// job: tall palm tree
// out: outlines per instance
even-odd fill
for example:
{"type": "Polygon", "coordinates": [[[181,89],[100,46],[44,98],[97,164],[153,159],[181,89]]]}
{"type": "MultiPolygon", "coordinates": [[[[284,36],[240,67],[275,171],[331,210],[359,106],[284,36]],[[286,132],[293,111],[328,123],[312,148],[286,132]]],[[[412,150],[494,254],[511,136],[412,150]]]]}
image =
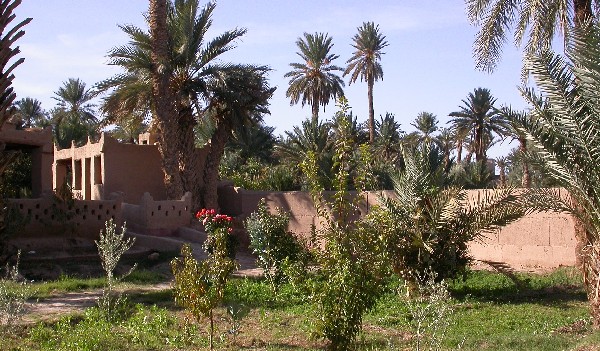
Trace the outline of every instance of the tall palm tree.
{"type": "Polygon", "coordinates": [[[59,146],[63,148],[69,147],[72,141],[81,144],[86,142],[88,136],[92,137],[96,135],[98,130],[98,120],[95,115],[94,106],[90,101],[97,96],[97,92],[90,88],[87,88],[85,83],[79,79],[69,78],[54,94],[54,98],[57,102],[57,107],[51,111],[52,119],[56,141],[59,146]]]}
{"type": "Polygon", "coordinates": [[[431,144],[435,142],[434,134],[438,129],[438,121],[437,116],[429,112],[424,111],[419,113],[411,125],[418,130],[412,133],[407,136],[409,143],[414,143],[415,145],[424,144],[431,144]]]}
{"type": "Polygon", "coordinates": [[[519,129],[539,152],[528,154],[534,164],[540,166],[544,172],[559,182],[561,186],[568,190],[568,194],[561,193],[555,189],[531,189],[527,203],[539,210],[552,210],[570,213],[577,219],[576,235],[579,243],[578,252],[592,315],[594,328],[600,328],[600,187],[600,153],[598,147],[600,143],[600,94],[598,88],[600,84],[600,26],[596,23],[586,31],[575,31],[572,44],[567,49],[567,59],[548,51],[528,58],[525,62],[542,94],[538,94],[531,88],[521,90],[522,94],[532,107],[528,116],[520,116],[516,122],[519,129]]]}
{"type": "Polygon", "coordinates": [[[20,128],[26,128],[39,127],[43,125],[45,121],[47,116],[46,111],[42,108],[41,103],[39,100],[28,97],[23,98],[15,103],[16,110],[13,116],[17,123],[20,128]]]}
{"type": "Polygon", "coordinates": [[[473,93],[469,93],[467,99],[462,100],[463,104],[460,111],[450,113],[449,116],[453,117],[450,122],[455,130],[469,130],[472,135],[472,142],[474,142],[476,161],[483,162],[487,159],[487,147],[494,134],[501,136],[506,135],[508,126],[506,121],[502,115],[493,106],[496,100],[487,88],[476,88],[473,93]]]}
{"type": "MultiPolygon", "coordinates": [[[[24,62],[24,58],[15,59],[20,52],[19,47],[14,47],[16,41],[25,34],[23,27],[30,22],[33,18],[27,18],[13,25],[12,25],[15,15],[13,12],[17,6],[21,5],[21,0],[5,0],[0,7],[0,33],[2,33],[0,40],[0,127],[10,118],[14,111],[12,107],[14,101],[16,97],[12,83],[15,77],[13,72],[20,64],[24,62]]],[[[11,255],[7,255],[4,251],[7,247],[6,242],[9,234],[6,230],[9,218],[6,214],[7,207],[2,199],[0,199],[0,257],[5,257],[5,259],[0,259],[0,264],[4,264],[4,260],[11,255]]],[[[18,158],[20,153],[14,150],[5,150],[4,145],[0,145],[0,176],[18,158]]]]}
{"type": "MultiPolygon", "coordinates": [[[[217,4],[209,3],[201,9],[197,0],[151,0],[148,20],[149,32],[131,25],[120,26],[130,39],[129,44],[114,48],[109,52],[110,64],[122,67],[125,72],[102,82],[100,88],[111,93],[104,100],[103,109],[106,114],[118,116],[137,111],[151,111],[152,117],[151,125],[157,128],[168,198],[180,198],[185,191],[191,191],[194,196],[194,207],[206,206],[218,208],[215,197],[211,195],[210,203],[206,203],[204,191],[208,191],[205,176],[214,174],[214,170],[199,169],[201,163],[195,150],[195,130],[199,120],[209,112],[214,126],[211,143],[207,147],[221,148],[221,144],[231,133],[226,129],[233,126],[226,118],[235,116],[224,107],[224,101],[231,103],[230,97],[223,93],[223,85],[230,84],[239,89],[262,89],[262,77],[267,69],[262,67],[233,65],[217,62],[221,55],[235,47],[235,41],[246,33],[245,29],[229,30],[209,40],[206,35],[212,24],[212,16],[217,4]],[[251,77],[247,87],[237,82],[241,70],[247,70],[244,75],[251,77]],[[219,123],[224,124],[218,134],[219,123]]],[[[209,167],[219,166],[214,160],[204,164],[209,167]]],[[[239,100],[241,109],[247,102],[245,97],[239,100]]],[[[247,95],[257,95],[256,91],[248,90],[247,95]]],[[[218,149],[213,155],[223,155],[218,149]]]]}
{"type": "Polygon", "coordinates": [[[369,140],[372,145],[375,139],[375,123],[373,103],[373,90],[374,82],[383,79],[383,71],[380,63],[381,57],[384,53],[382,51],[388,44],[383,35],[379,31],[379,25],[376,25],[372,22],[364,22],[361,27],[358,27],[358,32],[353,38],[353,46],[356,50],[351,58],[346,62],[348,65],[345,70],[343,76],[352,73],[349,81],[349,85],[355,82],[360,75],[361,81],[366,81],[368,86],[369,125],[369,140]]]}
{"type": "Polygon", "coordinates": [[[514,34],[514,41],[516,45],[520,45],[524,38],[528,38],[525,48],[526,55],[538,52],[550,47],[557,31],[561,31],[566,43],[569,38],[570,29],[584,24],[591,19],[597,17],[599,0],[549,0],[545,1],[531,0],[466,0],[468,17],[472,24],[480,27],[473,46],[476,67],[490,72],[494,70],[501,55],[502,47],[507,40],[506,35],[512,30],[514,34]]]}
{"type": "Polygon", "coordinates": [[[333,64],[333,61],[340,56],[330,52],[333,46],[331,37],[324,33],[316,33],[314,34],[304,33],[304,38],[298,38],[296,44],[300,51],[296,53],[304,62],[289,64],[294,69],[283,76],[290,79],[289,86],[286,92],[286,97],[290,98],[290,104],[293,105],[301,101],[301,105],[309,104],[312,108],[312,116],[313,120],[318,121],[319,106],[326,106],[329,102],[331,98],[336,98],[343,95],[343,89],[344,83],[340,77],[335,73],[338,71],[343,71],[343,69],[333,64]]]}

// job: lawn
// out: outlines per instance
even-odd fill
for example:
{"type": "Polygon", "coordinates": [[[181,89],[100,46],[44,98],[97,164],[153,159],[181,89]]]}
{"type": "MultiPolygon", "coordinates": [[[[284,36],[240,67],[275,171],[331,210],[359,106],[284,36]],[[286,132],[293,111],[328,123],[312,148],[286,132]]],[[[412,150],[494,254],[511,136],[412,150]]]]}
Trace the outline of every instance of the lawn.
{"type": "MultiPolygon", "coordinates": [[[[521,274],[510,276],[482,271],[470,272],[465,278],[449,282],[448,289],[452,296],[444,304],[451,313],[436,325],[447,325],[445,332],[437,334],[443,350],[600,350],[600,333],[591,330],[585,293],[582,288],[580,275],[574,270],[565,268],[545,275],[521,274]]],[[[131,291],[128,295],[128,302],[113,315],[109,323],[97,308],[90,308],[44,322],[20,326],[4,335],[0,343],[0,350],[203,350],[208,348],[207,323],[199,326],[186,317],[186,313],[173,305],[170,289],[150,291],[131,291]]],[[[259,279],[237,278],[230,281],[226,292],[225,305],[245,305],[248,309],[248,315],[234,322],[224,305],[216,311],[218,332],[216,348],[222,350],[248,349],[267,350],[320,350],[326,348],[326,342],[312,337],[314,326],[319,314],[316,306],[311,303],[303,286],[284,285],[274,294],[269,284],[259,279]]],[[[390,277],[386,292],[377,305],[364,319],[358,346],[358,350],[414,350],[417,339],[410,307],[400,281],[390,277]]],[[[38,285],[45,298],[74,288],[72,284],[48,282],[38,285]],[[44,290],[43,284],[54,287],[44,290]]],[[[154,284],[156,278],[150,273],[141,273],[137,283],[154,284]]],[[[432,331],[444,329],[426,328],[423,340],[428,340],[432,331]]],[[[86,290],[88,285],[81,283],[81,288],[86,290]]]]}

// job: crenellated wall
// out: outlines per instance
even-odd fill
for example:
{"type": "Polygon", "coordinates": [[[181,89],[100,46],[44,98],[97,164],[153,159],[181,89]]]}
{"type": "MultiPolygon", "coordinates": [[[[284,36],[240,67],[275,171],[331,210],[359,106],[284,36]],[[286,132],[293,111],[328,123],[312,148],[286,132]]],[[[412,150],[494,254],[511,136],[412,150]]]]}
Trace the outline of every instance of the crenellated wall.
{"type": "Polygon", "coordinates": [[[142,234],[160,235],[163,236],[172,234],[179,228],[189,226],[193,217],[191,208],[192,194],[188,192],[179,200],[154,200],[150,193],[145,193],[142,197],[138,205],[125,203],[123,205],[123,218],[127,223],[127,227],[133,231],[142,234]]]}

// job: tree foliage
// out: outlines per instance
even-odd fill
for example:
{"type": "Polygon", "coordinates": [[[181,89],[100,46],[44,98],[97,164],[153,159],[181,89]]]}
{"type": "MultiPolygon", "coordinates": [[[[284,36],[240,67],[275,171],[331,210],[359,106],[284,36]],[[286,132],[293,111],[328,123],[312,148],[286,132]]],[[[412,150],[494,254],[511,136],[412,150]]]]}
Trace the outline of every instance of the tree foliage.
{"type": "Polygon", "coordinates": [[[325,33],[304,33],[304,38],[298,38],[296,44],[299,50],[297,54],[303,61],[299,63],[289,63],[293,70],[283,76],[290,79],[289,86],[286,92],[286,97],[290,98],[291,105],[301,102],[302,106],[309,104],[312,108],[312,118],[314,123],[318,122],[319,106],[326,106],[332,98],[343,96],[343,90],[344,82],[335,72],[343,72],[343,69],[333,64],[333,61],[340,56],[330,52],[333,46],[332,39],[325,33]]]}
{"type": "Polygon", "coordinates": [[[577,237],[580,245],[578,255],[581,260],[583,273],[595,328],[600,327],[600,300],[599,296],[600,268],[600,195],[598,185],[600,181],[600,97],[599,91],[600,85],[600,26],[594,24],[591,28],[574,32],[572,44],[567,48],[567,59],[548,50],[529,57],[525,62],[541,92],[537,93],[533,88],[521,88],[522,94],[532,107],[528,118],[518,118],[516,122],[519,129],[533,145],[535,152],[528,152],[528,158],[546,174],[553,178],[568,191],[568,195],[554,189],[532,189],[528,195],[528,202],[536,209],[571,213],[578,220],[577,237]]]}

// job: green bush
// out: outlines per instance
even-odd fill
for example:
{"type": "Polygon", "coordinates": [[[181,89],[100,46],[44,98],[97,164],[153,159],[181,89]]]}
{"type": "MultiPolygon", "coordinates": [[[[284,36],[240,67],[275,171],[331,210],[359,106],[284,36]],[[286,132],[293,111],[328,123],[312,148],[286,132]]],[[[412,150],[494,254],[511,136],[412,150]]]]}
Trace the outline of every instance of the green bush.
{"type": "MultiPolygon", "coordinates": [[[[332,181],[335,192],[331,199],[326,199],[323,195],[325,183],[321,177],[317,158],[314,152],[309,152],[301,165],[302,170],[306,177],[323,229],[316,232],[319,249],[315,251],[318,275],[325,284],[316,284],[312,295],[320,316],[316,325],[316,334],[329,340],[328,349],[333,350],[347,350],[354,347],[356,338],[362,327],[363,315],[374,307],[383,292],[384,281],[388,273],[387,251],[384,238],[377,233],[381,223],[364,222],[362,218],[356,216],[359,203],[364,200],[359,193],[368,187],[372,178],[368,161],[369,146],[358,146],[352,136],[350,118],[337,118],[332,174],[335,174],[332,181]],[[355,195],[348,192],[352,178],[354,187],[359,191],[355,195]],[[351,169],[355,176],[350,175],[351,169]]],[[[347,115],[347,105],[341,105],[339,114],[347,115]]]]}
{"type": "Polygon", "coordinates": [[[278,214],[270,214],[264,198],[259,203],[257,211],[252,213],[246,221],[246,228],[250,237],[250,247],[258,259],[257,263],[259,267],[263,269],[265,277],[271,284],[275,288],[286,279],[286,267],[300,264],[301,266],[306,256],[305,250],[292,233],[288,232],[289,215],[279,210],[278,214]]]}

